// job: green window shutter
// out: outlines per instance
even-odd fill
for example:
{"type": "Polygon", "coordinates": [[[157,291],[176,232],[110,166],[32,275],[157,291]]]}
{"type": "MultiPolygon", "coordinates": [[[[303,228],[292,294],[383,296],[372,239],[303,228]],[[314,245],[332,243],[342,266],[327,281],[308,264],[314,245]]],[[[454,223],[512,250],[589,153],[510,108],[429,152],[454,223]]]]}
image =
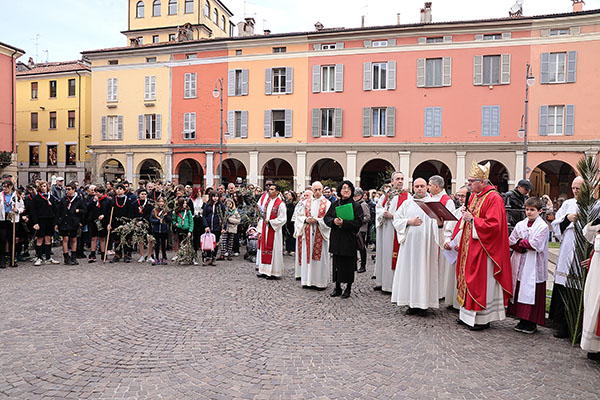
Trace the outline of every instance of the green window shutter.
{"type": "Polygon", "coordinates": [[[368,91],[372,90],[372,63],[370,62],[364,62],[363,65],[363,89],[364,91],[368,91]]]}
{"type": "Polygon", "coordinates": [[[371,135],[371,130],[370,132],[371,126],[371,108],[369,107],[365,107],[367,108],[363,108],[363,137],[370,137],[371,135]]]}
{"type": "Polygon", "coordinates": [[[320,120],[321,110],[317,108],[313,108],[315,109],[312,109],[312,138],[316,138],[320,137],[320,120]]]}
{"type": "Polygon", "coordinates": [[[336,108],[334,111],[334,136],[337,137],[342,137],[342,108],[336,108]]]}
{"type": "Polygon", "coordinates": [[[479,55],[475,55],[477,56],[474,56],[474,85],[482,85],[483,83],[483,56],[479,55]]]}
{"type": "Polygon", "coordinates": [[[387,107],[386,118],[387,119],[386,124],[386,136],[390,137],[394,137],[395,136],[396,114],[396,108],[394,107],[387,107]]]}

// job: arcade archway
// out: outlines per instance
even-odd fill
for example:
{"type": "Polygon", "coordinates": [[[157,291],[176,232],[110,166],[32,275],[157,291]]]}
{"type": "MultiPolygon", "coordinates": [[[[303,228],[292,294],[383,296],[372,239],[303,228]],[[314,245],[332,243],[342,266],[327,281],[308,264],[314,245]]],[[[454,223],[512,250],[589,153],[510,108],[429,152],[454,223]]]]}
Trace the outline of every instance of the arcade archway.
{"type": "Polygon", "coordinates": [[[102,165],[100,173],[102,178],[104,182],[109,182],[113,181],[117,179],[124,179],[125,175],[125,170],[122,164],[118,160],[114,159],[107,159],[102,165]]]}
{"type": "Polygon", "coordinates": [[[182,184],[203,185],[204,179],[204,172],[202,167],[200,163],[194,159],[189,158],[181,161],[177,173],[179,178],[178,179],[179,183],[182,184]]]}
{"type": "Polygon", "coordinates": [[[541,163],[532,171],[529,177],[533,187],[530,195],[540,197],[545,194],[549,196],[554,201],[559,197],[563,196],[566,198],[570,197],[571,190],[570,185],[572,181],[576,176],[576,172],[569,164],[562,161],[554,160],[541,163]]]}
{"type": "Polygon", "coordinates": [[[312,166],[311,171],[311,182],[320,181],[326,186],[337,186],[338,183],[342,181],[344,177],[344,173],[343,169],[340,164],[335,160],[327,158],[318,161],[312,166]]]}
{"type": "Polygon", "coordinates": [[[391,163],[382,159],[373,159],[366,163],[363,167],[360,174],[360,187],[365,190],[375,189],[379,189],[391,175],[395,169],[391,163]]]}
{"type": "Polygon", "coordinates": [[[448,193],[451,193],[452,187],[452,174],[450,168],[444,163],[440,161],[436,160],[428,160],[419,164],[415,169],[412,176],[413,181],[418,178],[423,178],[428,182],[431,177],[435,175],[441,176],[444,180],[445,188],[448,193]]]}

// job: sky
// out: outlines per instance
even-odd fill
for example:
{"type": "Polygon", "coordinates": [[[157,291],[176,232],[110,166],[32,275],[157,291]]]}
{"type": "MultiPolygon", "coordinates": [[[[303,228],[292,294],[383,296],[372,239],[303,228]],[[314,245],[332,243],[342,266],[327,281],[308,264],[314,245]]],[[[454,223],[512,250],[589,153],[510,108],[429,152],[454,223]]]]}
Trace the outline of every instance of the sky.
{"type": "MultiPolygon", "coordinates": [[[[0,8],[7,17],[0,25],[0,41],[24,50],[28,53],[20,60],[25,61],[32,56],[36,62],[73,60],[81,58],[80,51],[113,47],[126,46],[125,36],[119,33],[127,28],[127,0],[0,0],[0,8]]],[[[339,27],[351,28],[361,26],[361,16],[365,14],[367,26],[396,24],[398,12],[402,24],[419,22],[420,9],[425,0],[245,0],[221,0],[233,13],[232,22],[237,23],[246,16],[256,18],[255,32],[262,33],[263,29],[269,29],[274,33],[306,31],[313,31],[315,22],[321,22],[326,28],[339,27]]],[[[508,11],[517,0],[432,0],[432,22],[495,18],[508,17],[508,11]]],[[[573,9],[571,0],[524,0],[523,9],[525,16],[569,12],[573,9]]],[[[586,0],[583,10],[600,9],[600,0],[586,0]]]]}

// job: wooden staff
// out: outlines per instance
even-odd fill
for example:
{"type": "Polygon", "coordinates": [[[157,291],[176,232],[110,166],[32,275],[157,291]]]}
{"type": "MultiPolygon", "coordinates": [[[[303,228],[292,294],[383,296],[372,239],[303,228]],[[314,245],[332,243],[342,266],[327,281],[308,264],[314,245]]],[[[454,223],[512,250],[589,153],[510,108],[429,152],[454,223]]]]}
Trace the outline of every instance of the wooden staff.
{"type": "MultiPolygon", "coordinates": [[[[103,259],[104,264],[106,261],[107,254],[108,250],[109,240],[111,231],[113,229],[108,230],[107,236],[105,244],[105,249],[103,259]]],[[[111,226],[111,229],[112,227],[112,216],[113,218],[114,205],[111,209],[111,213],[110,215],[109,222],[108,226],[111,226]]]]}

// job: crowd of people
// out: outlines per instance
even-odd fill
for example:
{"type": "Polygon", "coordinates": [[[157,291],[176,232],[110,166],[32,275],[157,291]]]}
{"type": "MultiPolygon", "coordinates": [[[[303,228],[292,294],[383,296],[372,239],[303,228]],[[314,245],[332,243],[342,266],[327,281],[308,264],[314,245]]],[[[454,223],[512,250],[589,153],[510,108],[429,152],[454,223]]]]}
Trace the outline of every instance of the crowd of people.
{"type": "MultiPolygon", "coordinates": [[[[579,177],[572,182],[573,198],[565,201],[555,214],[548,212],[553,203],[544,198],[528,197],[532,185],[526,180],[521,180],[513,191],[502,196],[489,181],[489,165],[472,164],[467,183],[450,196],[446,191],[444,179],[437,175],[413,180],[411,191],[404,189],[404,174],[396,171],[380,191],[365,191],[346,180],[334,188],[315,182],[299,194],[266,180],[265,189],[243,184],[241,180],[205,190],[189,185],[140,181],[137,188],[124,181],[80,187],[77,182],[66,182],[59,177],[54,184],[39,180],[16,190],[11,176],[3,177],[0,215],[0,267],[17,266],[17,262],[29,260],[36,266],[61,263],[53,257],[52,244],[60,239],[64,265],[79,264],[78,259],[87,258],[88,263],[103,261],[128,263],[134,260],[160,265],[168,264],[167,249],[173,249],[174,255],[169,261],[181,264],[215,265],[217,261],[239,256],[242,246],[247,246],[244,258],[256,263],[257,277],[275,281],[283,275],[285,256],[293,256],[295,277],[303,287],[324,290],[332,280],[335,286],[329,296],[349,298],[356,274],[365,272],[370,246],[375,252],[374,290],[388,294],[392,303],[407,307],[406,315],[424,316],[445,301],[445,307],[458,313],[457,322],[475,331],[486,330],[493,321],[503,320],[508,315],[519,320],[515,331],[531,334],[545,324],[546,284],[548,277],[548,242],[554,236],[562,242],[554,275],[554,287],[549,316],[557,325],[556,338],[569,337],[565,314],[564,293],[575,247],[574,224],[578,217],[577,198],[583,179],[579,177]],[[30,248],[36,251],[30,258],[30,248]]],[[[591,266],[585,289],[582,345],[591,359],[600,359],[600,276],[598,255],[586,261],[591,266]]],[[[600,222],[586,225],[584,235],[600,251],[600,222]]]]}

